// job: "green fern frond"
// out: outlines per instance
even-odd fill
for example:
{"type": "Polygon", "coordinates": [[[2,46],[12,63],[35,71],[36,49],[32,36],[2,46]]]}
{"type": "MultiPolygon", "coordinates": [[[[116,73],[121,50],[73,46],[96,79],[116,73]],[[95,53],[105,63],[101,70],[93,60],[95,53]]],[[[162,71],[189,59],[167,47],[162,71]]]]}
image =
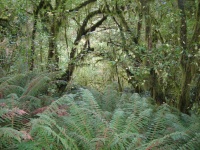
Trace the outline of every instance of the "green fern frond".
{"type": "Polygon", "coordinates": [[[115,110],[120,99],[120,95],[118,91],[117,92],[116,88],[111,85],[110,85],[106,87],[103,93],[101,104],[101,109],[105,111],[113,112],[115,110]]]}
{"type": "Polygon", "coordinates": [[[2,93],[5,98],[8,94],[12,93],[16,93],[19,97],[23,94],[24,95],[29,95],[36,96],[40,93],[46,92],[48,87],[47,84],[50,79],[46,76],[42,75],[40,76],[36,76],[36,74],[32,73],[28,73],[26,74],[17,74],[17,75],[5,78],[1,78],[0,91],[1,95],[2,93]]]}
{"type": "Polygon", "coordinates": [[[27,95],[20,97],[18,100],[20,104],[19,108],[20,106],[20,108],[29,112],[31,112],[37,109],[38,108],[42,107],[42,104],[41,99],[38,98],[33,96],[27,95]]]}
{"type": "Polygon", "coordinates": [[[24,138],[24,136],[23,132],[21,132],[10,127],[0,127],[0,149],[8,149],[6,148],[11,149],[9,148],[14,149],[16,149],[18,144],[21,143],[24,138]]]}
{"type": "Polygon", "coordinates": [[[5,97],[10,94],[13,93],[17,94],[18,96],[22,96],[20,95],[24,92],[24,88],[20,87],[21,86],[12,85],[8,85],[4,84],[6,85],[0,87],[0,93],[2,93],[4,97],[5,97]]]}
{"type": "MultiPolygon", "coordinates": [[[[78,149],[73,139],[70,138],[65,132],[66,132],[65,129],[62,128],[58,126],[56,121],[48,116],[44,114],[40,114],[38,119],[34,119],[31,123],[32,128],[31,129],[31,135],[35,135],[34,138],[38,140],[38,142],[41,141],[46,142],[46,145],[44,145],[41,143],[42,144],[37,146],[40,146],[42,148],[46,146],[48,147],[48,144],[53,143],[57,144],[55,146],[59,145],[59,143],[62,144],[63,148],[66,149],[78,149]]],[[[55,147],[54,148],[55,150],[55,147]]]]}
{"type": "Polygon", "coordinates": [[[52,102],[43,113],[48,115],[52,114],[56,114],[56,113],[59,108],[59,106],[65,106],[70,105],[70,103],[74,101],[74,96],[73,95],[69,95],[67,96],[65,95],[55,101],[52,102]]]}
{"type": "Polygon", "coordinates": [[[49,89],[48,88],[47,84],[50,80],[51,79],[46,76],[40,76],[38,77],[37,77],[31,81],[28,85],[28,87],[27,87],[25,92],[24,92],[22,96],[26,95],[37,96],[37,95],[45,92],[49,89]]]}
{"type": "Polygon", "coordinates": [[[17,107],[19,105],[18,98],[17,94],[13,93],[9,94],[6,98],[2,99],[0,99],[0,106],[2,104],[3,105],[10,108],[17,107]]]}
{"type": "Polygon", "coordinates": [[[117,133],[121,133],[124,129],[125,120],[124,111],[123,111],[119,109],[115,111],[113,115],[112,120],[111,119],[109,127],[115,131],[117,133]]]}
{"type": "Polygon", "coordinates": [[[21,86],[19,87],[24,87],[26,83],[25,77],[27,76],[24,74],[17,74],[19,75],[15,75],[8,78],[8,80],[5,80],[1,85],[7,84],[12,85],[21,86]]]}
{"type": "Polygon", "coordinates": [[[1,127],[0,130],[0,138],[2,139],[3,138],[7,138],[17,140],[18,142],[22,142],[21,141],[23,137],[23,134],[21,132],[9,127],[1,127]]]}
{"type": "Polygon", "coordinates": [[[141,113],[137,115],[138,114],[133,113],[128,117],[126,121],[125,132],[140,133],[138,132],[142,133],[145,132],[148,128],[148,124],[150,123],[152,115],[153,115],[153,110],[151,109],[147,109],[141,112],[141,113]]]}
{"type": "Polygon", "coordinates": [[[120,107],[125,104],[129,102],[129,100],[132,95],[132,93],[127,93],[123,92],[121,96],[117,107],[120,107]]]}
{"type": "Polygon", "coordinates": [[[2,126],[2,123],[6,121],[7,120],[9,119],[5,117],[4,117],[10,110],[11,109],[5,108],[1,108],[0,106],[0,126],[2,126]]]}
{"type": "Polygon", "coordinates": [[[86,102],[87,103],[89,107],[87,108],[93,110],[98,113],[101,113],[100,110],[99,106],[94,97],[90,91],[86,89],[84,90],[85,89],[80,89],[80,90],[82,97],[82,101],[86,102]]]}
{"type": "Polygon", "coordinates": [[[129,99],[130,102],[139,101],[140,101],[141,98],[139,94],[138,93],[134,93],[134,95],[133,93],[129,99]]]}
{"type": "Polygon", "coordinates": [[[142,136],[141,135],[136,133],[131,133],[132,132],[128,133],[125,133],[115,134],[112,138],[109,144],[110,145],[107,145],[108,150],[109,148],[115,150],[115,149],[119,150],[123,149],[125,150],[130,149],[134,149],[137,145],[138,141],[137,140],[142,138],[142,136]]]}
{"type": "Polygon", "coordinates": [[[14,129],[19,130],[23,128],[26,128],[27,127],[26,123],[29,122],[29,116],[25,111],[18,108],[14,108],[10,109],[6,108],[0,108],[0,126],[5,127],[10,127],[14,129]]]}
{"type": "Polygon", "coordinates": [[[0,84],[1,84],[10,79],[10,77],[8,76],[4,77],[1,77],[0,80],[0,84]]]}
{"type": "Polygon", "coordinates": [[[18,144],[16,149],[23,150],[41,150],[41,147],[39,147],[36,145],[38,144],[33,141],[29,140],[30,141],[22,141],[22,142],[18,144]]]}
{"type": "Polygon", "coordinates": [[[94,89],[89,89],[89,90],[95,99],[98,104],[101,109],[102,107],[102,93],[94,89]]]}
{"type": "Polygon", "coordinates": [[[200,133],[196,133],[194,136],[190,137],[191,138],[186,141],[185,142],[184,144],[180,145],[178,149],[176,150],[189,150],[187,149],[192,150],[198,150],[200,146],[200,139],[199,141],[200,137],[200,133]]]}
{"type": "Polygon", "coordinates": [[[152,149],[160,149],[166,145],[173,145],[173,149],[176,149],[180,146],[178,145],[182,145],[188,136],[186,133],[182,132],[174,132],[170,134],[168,134],[166,135],[160,138],[159,138],[152,140],[148,143],[146,143],[142,145],[135,149],[141,150],[152,149]]]}
{"type": "Polygon", "coordinates": [[[32,78],[36,76],[36,74],[32,72],[24,74],[18,74],[6,77],[1,78],[0,81],[1,84],[0,87],[8,84],[9,85],[14,85],[19,86],[23,88],[27,85],[32,78]]]}

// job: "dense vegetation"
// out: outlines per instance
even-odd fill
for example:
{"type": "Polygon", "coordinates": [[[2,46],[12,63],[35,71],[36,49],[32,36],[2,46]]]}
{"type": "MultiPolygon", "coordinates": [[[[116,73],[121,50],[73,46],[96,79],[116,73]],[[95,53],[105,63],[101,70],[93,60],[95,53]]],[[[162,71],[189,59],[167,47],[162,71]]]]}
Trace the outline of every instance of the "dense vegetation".
{"type": "Polygon", "coordinates": [[[49,95],[51,92],[47,90],[52,87],[51,79],[53,74],[34,75],[29,73],[25,75],[21,74],[17,76],[2,78],[1,81],[0,91],[4,91],[5,98],[1,99],[0,120],[0,138],[1,136],[0,149],[40,150],[43,149],[73,149],[87,150],[92,149],[111,149],[116,150],[131,149],[181,149],[198,149],[200,145],[200,118],[194,115],[189,116],[180,112],[176,109],[166,104],[156,106],[154,100],[145,96],[141,97],[139,94],[126,91],[120,94],[117,90],[117,84],[112,84],[107,86],[102,93],[92,89],[89,90],[81,88],[71,91],[71,94],[66,94],[58,98],[49,95]]]}
{"type": "Polygon", "coordinates": [[[0,149],[39,150],[75,149],[86,150],[105,150],[110,149],[115,150],[131,149],[145,150],[162,149],[198,150],[200,146],[200,56],[200,0],[86,0],[32,0],[28,1],[20,0],[1,0],[0,5],[0,128],[0,149]]]}

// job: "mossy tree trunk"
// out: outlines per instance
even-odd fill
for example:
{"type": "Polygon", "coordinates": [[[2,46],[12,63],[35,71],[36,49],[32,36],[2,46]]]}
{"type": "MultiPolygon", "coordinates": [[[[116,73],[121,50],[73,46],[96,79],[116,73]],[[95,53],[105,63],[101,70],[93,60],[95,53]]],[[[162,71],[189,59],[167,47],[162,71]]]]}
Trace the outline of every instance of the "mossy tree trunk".
{"type": "Polygon", "coordinates": [[[29,70],[32,71],[33,71],[34,67],[34,63],[35,59],[34,56],[35,58],[35,39],[36,35],[37,27],[38,16],[40,11],[43,7],[45,3],[44,4],[44,0],[41,0],[39,4],[36,8],[37,9],[33,10],[33,27],[31,39],[31,57],[30,66],[29,70]]]}
{"type": "Polygon", "coordinates": [[[56,21],[55,15],[53,15],[53,19],[52,23],[50,27],[49,39],[49,43],[48,58],[48,62],[47,66],[50,70],[54,71],[59,69],[59,59],[57,47],[57,39],[59,31],[60,25],[61,27],[61,21],[60,23],[57,19],[56,21]]]}
{"type": "MultiPolygon", "coordinates": [[[[154,62],[150,62],[150,60],[144,63],[148,66],[152,66],[150,70],[150,78],[149,76],[150,84],[150,90],[152,98],[154,98],[157,104],[161,104],[165,102],[165,97],[163,92],[159,81],[159,77],[156,72],[154,66],[154,62]]],[[[156,45],[152,43],[154,42],[158,42],[157,41],[153,41],[153,34],[152,25],[153,27],[152,20],[150,10],[151,6],[150,8],[151,1],[145,0],[141,0],[142,7],[143,9],[143,13],[145,20],[145,38],[148,51],[149,55],[152,51],[153,45],[156,45]]]]}
{"type": "Polygon", "coordinates": [[[50,3],[48,4],[51,11],[50,16],[49,15],[50,21],[48,23],[50,24],[49,29],[49,44],[48,57],[48,61],[47,68],[52,71],[60,70],[59,69],[59,55],[57,47],[57,40],[61,26],[62,26],[63,22],[65,19],[66,18],[65,9],[63,6],[65,5],[65,1],[56,1],[54,6],[51,4],[50,3]]]}
{"type": "Polygon", "coordinates": [[[181,112],[188,113],[189,115],[189,111],[192,105],[190,101],[191,101],[190,93],[191,91],[191,85],[193,78],[197,72],[199,70],[196,68],[199,66],[198,61],[197,62],[197,66],[195,64],[194,66],[195,62],[199,58],[195,58],[195,54],[197,54],[198,50],[200,47],[200,6],[200,0],[198,1],[198,5],[196,19],[196,23],[194,33],[190,43],[188,45],[187,38],[187,31],[186,16],[184,6],[185,5],[184,0],[178,0],[178,6],[180,10],[181,23],[180,24],[180,44],[182,48],[182,53],[180,63],[181,63],[182,73],[182,82],[181,91],[179,99],[178,107],[181,112]]]}

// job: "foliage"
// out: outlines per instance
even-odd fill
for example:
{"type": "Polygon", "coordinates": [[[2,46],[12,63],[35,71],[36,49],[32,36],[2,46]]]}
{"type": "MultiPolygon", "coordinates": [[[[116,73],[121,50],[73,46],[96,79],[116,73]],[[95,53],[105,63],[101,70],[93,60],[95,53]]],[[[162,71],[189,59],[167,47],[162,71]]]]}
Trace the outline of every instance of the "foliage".
{"type": "MultiPolygon", "coordinates": [[[[199,73],[199,24],[199,16],[200,9],[198,0],[194,1],[186,1],[182,0],[178,1],[154,0],[149,1],[145,0],[115,0],[111,1],[99,0],[91,0],[57,1],[51,0],[21,1],[3,0],[0,4],[0,29],[1,33],[0,40],[0,62],[2,69],[11,74],[19,73],[23,73],[29,70],[37,72],[44,71],[51,72],[57,70],[64,71],[60,79],[68,83],[61,85],[66,88],[67,84],[73,80],[79,84],[86,86],[91,86],[102,90],[105,84],[117,81],[121,91],[128,84],[138,92],[148,91],[155,100],[159,103],[167,102],[170,105],[176,107],[182,107],[182,111],[186,112],[188,107],[191,111],[192,105],[199,106],[197,97],[193,102],[192,93],[193,88],[199,88],[195,83],[196,77],[199,73]],[[184,8],[180,8],[180,2],[184,8]],[[179,21],[184,18],[186,21],[179,21]],[[188,30],[183,31],[183,27],[188,30]],[[185,92],[187,96],[183,96],[185,92]],[[190,77],[185,78],[185,75],[190,77]],[[184,104],[188,105],[185,108],[184,104]]],[[[13,89],[18,88],[18,97],[23,91],[18,87],[7,85],[11,93],[13,89]]],[[[64,88],[60,88],[63,93],[64,88]]]]}
{"type": "MultiPolygon", "coordinates": [[[[155,105],[149,97],[142,97],[136,93],[130,93],[124,92],[121,97],[114,84],[105,88],[105,92],[103,94],[90,90],[97,94],[94,96],[89,90],[80,88],[75,94],[64,95],[49,105],[42,111],[37,111],[37,118],[32,118],[24,110],[12,107],[8,108],[8,105],[1,105],[0,110],[1,140],[0,144],[1,148],[30,149],[113,149],[136,149],[140,150],[145,149],[161,149],[165,148],[170,149],[197,149],[200,145],[198,138],[200,134],[200,118],[194,115],[189,116],[180,112],[176,109],[166,104],[159,106],[155,105]],[[11,143],[8,147],[8,140],[11,143]],[[104,105],[103,101],[107,101],[105,105],[104,105]],[[109,93],[114,96],[109,96],[109,93]],[[25,121],[25,124],[21,123],[25,121]]],[[[24,102],[15,95],[11,96],[23,104],[24,102]]],[[[38,78],[34,78],[27,87],[28,90],[32,84],[38,78]]],[[[37,102],[37,98],[36,98],[29,102],[32,104],[37,102]]],[[[26,110],[28,107],[24,107],[26,110]]]]}
{"type": "Polygon", "coordinates": [[[4,104],[10,108],[16,107],[21,108],[27,111],[27,112],[31,112],[36,109],[47,105],[52,101],[52,98],[48,97],[49,98],[45,98],[44,95],[48,95],[49,94],[51,95],[57,91],[50,92],[48,92],[53,90],[53,85],[54,84],[50,83],[50,77],[51,79],[55,78],[55,75],[51,74],[46,74],[46,73],[38,75],[34,73],[27,73],[25,74],[16,74],[18,75],[4,77],[0,79],[1,82],[0,87],[0,100],[1,104],[4,104]],[[50,85],[52,86],[50,90],[50,85]]]}
{"type": "MultiPolygon", "coordinates": [[[[146,149],[150,148],[152,149],[161,148],[169,146],[172,149],[177,149],[188,148],[197,149],[200,143],[198,142],[199,132],[199,118],[195,116],[190,117],[181,113],[177,110],[168,106],[167,104],[157,107],[151,104],[147,98],[141,98],[138,94],[134,94],[122,105],[118,105],[112,114],[111,112],[111,119],[107,119],[108,110],[103,111],[98,104],[93,96],[88,90],[80,89],[80,92],[74,95],[70,95],[64,96],[53,103],[49,107],[40,117],[38,121],[42,119],[39,125],[47,126],[41,122],[47,120],[53,125],[51,130],[56,131],[58,135],[64,136],[68,135],[70,138],[79,149],[146,149]],[[58,126],[66,128],[61,131],[55,129],[57,128],[52,121],[56,120],[58,126]],[[64,110],[65,113],[60,114],[61,112],[60,106],[64,105],[68,106],[64,110]]],[[[49,130],[49,139],[52,135],[49,130]]],[[[114,105],[116,104],[110,103],[108,105],[114,105]]],[[[38,138],[37,139],[43,138],[44,135],[38,138]]],[[[37,123],[32,126],[36,127],[37,123]]],[[[116,100],[117,103],[121,102],[116,100]]],[[[57,139],[55,134],[54,138],[57,139]]],[[[59,143],[58,139],[57,143],[59,143]]]]}
{"type": "Polygon", "coordinates": [[[200,0],[180,0],[176,1],[158,0],[75,0],[71,1],[61,0],[45,0],[25,1],[1,0],[0,5],[0,139],[0,149],[54,149],[111,149],[115,150],[132,149],[196,149],[200,148],[199,137],[200,88],[199,64],[200,34],[200,0]]]}

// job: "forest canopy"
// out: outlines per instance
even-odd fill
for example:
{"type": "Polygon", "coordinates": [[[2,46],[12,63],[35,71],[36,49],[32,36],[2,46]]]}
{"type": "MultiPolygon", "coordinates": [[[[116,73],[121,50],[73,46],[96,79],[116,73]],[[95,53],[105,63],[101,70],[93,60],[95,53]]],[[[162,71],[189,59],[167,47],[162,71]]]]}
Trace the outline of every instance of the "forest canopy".
{"type": "Polygon", "coordinates": [[[0,149],[53,149],[111,149],[115,150],[132,149],[198,149],[200,145],[199,139],[200,135],[199,121],[200,105],[200,0],[1,0],[0,5],[0,139],[0,149]]]}

